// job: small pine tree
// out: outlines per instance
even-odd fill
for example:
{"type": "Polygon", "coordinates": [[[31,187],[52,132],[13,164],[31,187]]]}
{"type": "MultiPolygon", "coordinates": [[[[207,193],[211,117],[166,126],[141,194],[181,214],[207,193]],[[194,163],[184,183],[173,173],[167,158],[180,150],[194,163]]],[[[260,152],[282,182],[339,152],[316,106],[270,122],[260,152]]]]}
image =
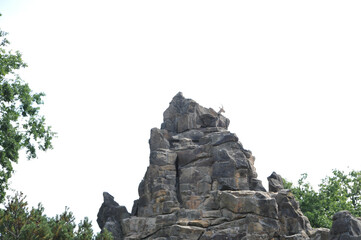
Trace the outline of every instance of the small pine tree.
{"type": "Polygon", "coordinates": [[[76,238],[75,236],[74,240],[89,240],[93,238],[93,233],[91,221],[90,222],[86,216],[82,222],[81,220],[79,224],[78,225],[78,229],[76,233],[76,238]]]}
{"type": "Polygon", "coordinates": [[[98,233],[95,239],[96,240],[113,240],[113,237],[111,233],[106,229],[105,229],[100,233],[98,233]]]}
{"type": "Polygon", "coordinates": [[[73,214],[67,206],[62,214],[49,218],[44,213],[44,207],[39,203],[37,208],[33,208],[29,211],[25,196],[21,193],[17,192],[12,196],[7,196],[4,205],[4,209],[0,209],[0,240],[94,240],[113,240],[111,233],[105,230],[101,233],[94,235],[91,222],[86,216],[78,225],[77,230],[76,228],[75,219],[73,214]]]}

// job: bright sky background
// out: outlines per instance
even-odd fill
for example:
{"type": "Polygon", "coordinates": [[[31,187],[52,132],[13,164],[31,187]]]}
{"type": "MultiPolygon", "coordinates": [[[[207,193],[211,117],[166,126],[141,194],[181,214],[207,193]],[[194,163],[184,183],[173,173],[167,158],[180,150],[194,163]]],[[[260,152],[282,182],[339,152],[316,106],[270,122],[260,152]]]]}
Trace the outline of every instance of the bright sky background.
{"type": "Polygon", "coordinates": [[[49,217],[61,213],[68,205],[79,221],[86,215],[92,220],[97,232],[96,216],[102,201],[102,191],[109,191],[117,202],[131,210],[133,200],[138,198],[137,189],[149,163],[149,150],[148,141],[151,127],[160,127],[164,111],[175,94],[181,90],[185,97],[193,99],[205,107],[217,109],[222,103],[231,122],[229,129],[237,134],[244,147],[251,150],[256,157],[255,166],[264,186],[269,187],[266,178],[274,171],[295,183],[302,173],[308,173],[310,182],[315,186],[333,169],[350,170],[361,170],[361,110],[361,1],[355,1],[290,1],[233,1],[229,0],[219,1],[177,1],[57,0],[0,0],[0,28],[7,32],[13,49],[20,50],[29,66],[20,75],[35,91],[47,93],[43,110],[48,122],[58,134],[53,150],[40,154],[38,159],[30,161],[21,158],[11,181],[11,188],[25,192],[30,206],[42,202],[49,217]]]}

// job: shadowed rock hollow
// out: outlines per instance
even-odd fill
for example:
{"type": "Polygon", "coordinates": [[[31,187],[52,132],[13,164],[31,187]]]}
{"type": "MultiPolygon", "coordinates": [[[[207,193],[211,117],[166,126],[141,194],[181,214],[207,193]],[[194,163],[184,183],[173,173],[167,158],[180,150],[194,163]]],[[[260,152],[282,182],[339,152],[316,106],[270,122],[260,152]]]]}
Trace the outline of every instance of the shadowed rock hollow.
{"type": "Polygon", "coordinates": [[[115,239],[156,239],[160,240],[173,239],[198,239],[202,240],[219,239],[247,239],[251,240],[272,239],[329,239],[329,229],[312,229],[307,218],[302,213],[291,192],[284,189],[280,176],[274,173],[269,177],[271,192],[267,192],[258,178],[254,165],[255,159],[251,151],[244,149],[237,136],[227,130],[230,123],[229,119],[212,109],[208,109],[201,106],[193,100],[184,98],[183,93],[178,93],[172,100],[164,113],[164,117],[161,129],[155,128],[151,129],[150,143],[150,162],[144,177],[138,187],[139,199],[135,201],[130,215],[125,208],[116,203],[110,194],[104,192],[104,202],[98,213],[98,223],[101,229],[105,228],[112,232],[115,239]]]}

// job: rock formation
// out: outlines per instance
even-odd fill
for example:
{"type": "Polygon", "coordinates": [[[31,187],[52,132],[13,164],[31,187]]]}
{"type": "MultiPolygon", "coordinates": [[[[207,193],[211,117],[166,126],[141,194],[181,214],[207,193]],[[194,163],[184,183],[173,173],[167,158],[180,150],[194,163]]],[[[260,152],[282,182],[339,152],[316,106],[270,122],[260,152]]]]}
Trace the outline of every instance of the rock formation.
{"type": "Polygon", "coordinates": [[[272,192],[277,192],[283,189],[284,189],[283,180],[281,176],[275,172],[273,172],[267,179],[269,183],[269,191],[272,192]]]}
{"type": "Polygon", "coordinates": [[[127,210],[124,206],[120,206],[117,202],[114,201],[114,197],[112,196],[108,193],[104,192],[103,195],[104,201],[100,209],[99,209],[97,221],[98,224],[101,229],[105,228],[109,231],[112,232],[114,238],[117,239],[122,239],[123,234],[120,223],[119,219],[123,219],[131,217],[127,210]]]}
{"type": "Polygon", "coordinates": [[[115,240],[126,239],[155,239],[159,240],[174,239],[197,239],[201,240],[222,239],[240,239],[244,240],[283,239],[297,240],[302,239],[317,239],[324,240],[328,239],[328,230],[312,229],[307,218],[302,213],[290,190],[283,189],[282,178],[274,172],[269,178],[270,192],[266,191],[257,175],[254,165],[255,159],[251,151],[245,149],[236,135],[227,130],[230,122],[227,118],[212,109],[204,108],[194,101],[183,97],[182,93],[178,93],[173,99],[164,114],[164,121],[160,128],[152,128],[149,142],[150,146],[150,163],[145,175],[138,188],[139,199],[135,201],[130,215],[125,208],[116,203],[110,194],[104,192],[104,202],[98,213],[98,223],[101,229],[105,228],[112,232],[115,240]]]}
{"type": "Polygon", "coordinates": [[[332,227],[330,233],[330,240],[361,240],[361,219],[353,217],[348,211],[341,211],[336,213],[333,217],[333,222],[332,227]]]}

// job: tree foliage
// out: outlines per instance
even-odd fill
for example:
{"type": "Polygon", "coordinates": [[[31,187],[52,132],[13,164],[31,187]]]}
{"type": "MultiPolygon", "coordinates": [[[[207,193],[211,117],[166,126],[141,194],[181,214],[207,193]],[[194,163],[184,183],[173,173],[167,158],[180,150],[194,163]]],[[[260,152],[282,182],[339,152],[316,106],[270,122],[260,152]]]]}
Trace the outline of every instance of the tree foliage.
{"type": "Polygon", "coordinates": [[[24,82],[15,71],[28,66],[23,61],[21,53],[17,51],[14,53],[8,49],[9,42],[6,38],[7,33],[0,30],[0,202],[4,201],[5,193],[8,187],[8,181],[13,172],[13,168],[12,164],[17,162],[19,158],[19,150],[26,149],[27,159],[36,158],[38,150],[44,151],[48,149],[52,148],[52,140],[55,134],[50,127],[45,125],[45,118],[39,113],[40,107],[43,103],[42,99],[45,93],[34,93],[31,89],[28,84],[24,82]]]}
{"type": "Polygon", "coordinates": [[[92,228],[92,223],[86,218],[78,224],[76,229],[75,219],[72,212],[67,207],[62,214],[48,218],[44,213],[44,208],[40,203],[37,208],[28,209],[27,203],[25,197],[22,193],[17,193],[13,196],[8,196],[5,204],[4,205],[4,209],[0,209],[0,240],[71,240],[111,240],[113,239],[110,233],[105,231],[105,232],[94,235],[92,228]]]}
{"type": "Polygon", "coordinates": [[[291,189],[294,195],[299,202],[301,210],[309,219],[313,227],[323,227],[330,228],[332,225],[332,216],[337,212],[343,210],[349,210],[354,216],[361,217],[361,171],[352,171],[347,174],[339,170],[333,170],[332,175],[324,178],[319,186],[319,190],[315,191],[310,184],[306,182],[307,174],[302,174],[296,186],[285,180],[285,187],[291,189]]]}

